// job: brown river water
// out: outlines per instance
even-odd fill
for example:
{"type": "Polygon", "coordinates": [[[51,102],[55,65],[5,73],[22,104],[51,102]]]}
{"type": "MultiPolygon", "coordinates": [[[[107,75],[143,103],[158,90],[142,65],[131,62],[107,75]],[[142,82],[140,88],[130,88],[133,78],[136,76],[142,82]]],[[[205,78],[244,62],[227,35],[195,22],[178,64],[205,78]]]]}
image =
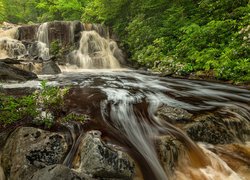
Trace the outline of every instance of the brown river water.
{"type": "MultiPolygon", "coordinates": [[[[250,142],[238,142],[230,144],[225,144],[213,145],[202,142],[193,142],[182,129],[182,125],[188,122],[177,122],[177,125],[166,121],[156,116],[157,109],[162,106],[169,106],[183,109],[196,116],[198,116],[204,113],[217,111],[219,116],[228,116],[233,115],[249,123],[250,119],[250,91],[229,85],[202,81],[189,80],[161,77],[145,72],[123,69],[119,70],[89,70],[74,72],[67,72],[57,75],[43,75],[37,80],[20,83],[14,82],[2,84],[2,89],[6,92],[12,94],[21,94],[26,90],[40,88],[40,81],[46,79],[51,86],[67,86],[71,87],[69,94],[65,97],[66,111],[80,113],[89,115],[92,119],[84,126],[85,130],[100,130],[104,141],[112,145],[129,153],[136,162],[138,166],[138,170],[136,179],[181,179],[179,180],[202,179],[212,180],[229,179],[233,180],[242,179],[250,179],[250,142]],[[159,160],[155,145],[155,139],[165,135],[172,135],[184,145],[185,151],[173,173],[167,171],[163,166],[159,160]],[[234,108],[238,108],[237,112],[230,111],[234,108]]],[[[71,132],[75,146],[77,146],[77,138],[82,130],[81,127],[71,127],[71,132]]],[[[64,163],[69,165],[75,151],[73,148],[64,163]]]]}

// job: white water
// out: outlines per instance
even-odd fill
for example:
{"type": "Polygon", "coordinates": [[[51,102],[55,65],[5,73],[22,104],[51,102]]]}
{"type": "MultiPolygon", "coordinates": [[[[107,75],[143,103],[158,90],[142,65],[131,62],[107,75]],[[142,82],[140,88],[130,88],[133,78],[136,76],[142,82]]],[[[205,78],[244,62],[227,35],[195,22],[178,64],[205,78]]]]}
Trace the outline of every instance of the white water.
{"type": "Polygon", "coordinates": [[[0,58],[13,57],[18,57],[26,54],[27,52],[26,48],[25,47],[23,43],[19,41],[8,37],[0,37],[0,58]]]}
{"type": "MultiPolygon", "coordinates": [[[[84,89],[83,95],[77,93],[77,99],[81,99],[85,97],[87,101],[82,100],[79,106],[84,103],[96,106],[100,104],[100,111],[94,112],[97,114],[101,113],[106,123],[111,125],[127,138],[136,149],[144,158],[153,171],[157,179],[171,179],[163,169],[158,159],[157,154],[154,148],[154,144],[153,139],[159,135],[159,131],[166,130],[170,132],[176,131],[170,127],[165,126],[164,122],[160,119],[153,117],[155,112],[159,106],[164,105],[182,108],[191,111],[209,110],[215,107],[225,107],[220,110],[225,113],[231,110],[229,109],[236,106],[240,113],[234,112],[240,120],[250,119],[249,108],[249,101],[250,95],[248,90],[242,89],[227,85],[196,81],[162,78],[142,74],[132,71],[122,72],[118,71],[114,72],[106,70],[86,70],[85,72],[71,73],[66,73],[54,76],[39,76],[40,80],[45,79],[49,80],[49,84],[54,86],[63,85],[76,85],[84,89]],[[139,114],[135,111],[135,105],[147,103],[146,110],[153,121],[150,123],[144,119],[144,116],[139,114]],[[106,99],[99,101],[91,101],[87,98],[98,96],[97,91],[91,91],[98,88],[100,94],[104,95],[106,99]]],[[[209,180],[237,180],[241,178],[224,162],[217,156],[207,149],[205,145],[200,145],[200,151],[204,153],[204,158],[209,159],[209,163],[203,167],[193,167],[189,158],[185,158],[180,161],[179,166],[176,170],[174,178],[180,180],[198,180],[202,179],[209,180]]],[[[7,83],[3,84],[2,88],[15,88],[32,87],[39,88],[39,81],[29,81],[25,83],[7,83]]],[[[92,109],[91,105],[89,108],[92,109]]]]}
{"type": "Polygon", "coordinates": [[[38,41],[37,45],[38,53],[38,57],[43,58],[41,59],[46,60],[50,58],[49,51],[50,44],[49,41],[48,24],[47,21],[46,23],[41,24],[38,29],[37,34],[37,39],[38,41]]]}
{"type": "MultiPolygon", "coordinates": [[[[137,94],[130,94],[127,90],[108,88],[101,88],[107,95],[107,101],[102,102],[102,115],[105,120],[105,114],[109,111],[105,108],[108,107],[108,102],[112,102],[111,107],[110,117],[114,126],[126,135],[126,136],[134,146],[146,160],[156,175],[157,179],[161,180],[168,179],[158,159],[158,157],[154,147],[154,143],[151,138],[155,137],[158,133],[158,129],[155,129],[145,122],[141,120],[139,120],[134,111],[133,104],[140,102],[145,95],[139,93],[137,94]]],[[[111,123],[108,120],[107,123],[111,123]]]]}
{"type": "Polygon", "coordinates": [[[79,68],[84,69],[93,69],[97,68],[106,69],[113,69],[120,68],[120,65],[117,59],[115,58],[111,48],[110,45],[113,41],[106,39],[102,38],[96,31],[84,31],[83,30],[82,35],[80,42],[80,46],[78,50],[73,51],[69,57],[69,61],[71,65],[75,65],[79,68]]]}
{"type": "Polygon", "coordinates": [[[222,159],[212,152],[207,149],[206,150],[206,145],[200,143],[199,145],[201,149],[209,159],[211,163],[211,164],[203,168],[197,168],[199,169],[192,167],[192,166],[188,160],[188,158],[186,159],[182,159],[179,164],[179,166],[175,172],[174,178],[172,179],[183,180],[201,180],[199,179],[206,180],[241,180],[243,179],[229,167],[222,159]]]}

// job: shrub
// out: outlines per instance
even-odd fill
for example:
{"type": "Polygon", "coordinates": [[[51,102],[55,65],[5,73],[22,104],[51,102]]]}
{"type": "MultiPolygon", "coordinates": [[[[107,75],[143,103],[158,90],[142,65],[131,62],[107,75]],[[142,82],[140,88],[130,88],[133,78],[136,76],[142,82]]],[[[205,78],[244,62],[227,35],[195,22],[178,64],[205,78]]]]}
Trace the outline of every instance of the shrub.
{"type": "MultiPolygon", "coordinates": [[[[4,125],[8,125],[29,117],[33,119],[36,124],[42,125],[42,124],[49,128],[55,123],[56,119],[62,111],[64,105],[64,101],[63,99],[66,93],[68,92],[69,88],[64,88],[54,87],[48,86],[46,81],[41,81],[41,89],[33,93],[33,94],[17,98],[12,96],[7,96],[4,94],[0,94],[0,124],[4,125]]],[[[78,118],[74,118],[77,119],[81,120],[78,118]]]]}
{"type": "Polygon", "coordinates": [[[17,98],[15,98],[12,96],[7,96],[3,94],[0,94],[0,123],[5,125],[10,124],[22,119],[29,117],[33,118],[37,116],[38,114],[38,112],[36,106],[36,99],[34,95],[25,96],[17,98]]]}

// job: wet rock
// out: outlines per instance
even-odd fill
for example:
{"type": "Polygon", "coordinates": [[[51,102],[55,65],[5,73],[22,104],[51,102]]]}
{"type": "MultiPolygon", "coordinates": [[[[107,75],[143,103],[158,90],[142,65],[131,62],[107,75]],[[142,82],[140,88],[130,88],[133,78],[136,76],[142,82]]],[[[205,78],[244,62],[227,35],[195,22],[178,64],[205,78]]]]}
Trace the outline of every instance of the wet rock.
{"type": "Polygon", "coordinates": [[[35,41],[35,42],[29,44],[27,50],[28,48],[28,52],[30,56],[34,58],[38,57],[41,53],[40,51],[41,51],[40,45],[39,42],[35,41]]]}
{"type": "Polygon", "coordinates": [[[213,144],[224,144],[231,143],[237,141],[243,141],[249,140],[250,136],[250,122],[246,119],[242,117],[237,117],[232,114],[230,116],[228,115],[223,117],[218,114],[206,114],[208,115],[203,115],[194,119],[197,122],[194,122],[188,125],[184,128],[189,136],[194,140],[197,141],[207,142],[213,144]]]}
{"type": "Polygon", "coordinates": [[[7,129],[2,132],[0,132],[0,152],[2,150],[6,142],[8,137],[13,130],[14,129],[11,128],[7,129]]]}
{"type": "Polygon", "coordinates": [[[30,62],[24,62],[22,63],[13,65],[16,67],[23,70],[35,73],[36,74],[42,74],[42,63],[30,62]]]}
{"type": "Polygon", "coordinates": [[[51,61],[45,62],[43,63],[42,70],[41,74],[57,74],[61,73],[61,71],[59,67],[54,61],[50,60],[51,61]]]}
{"type": "MultiPolygon", "coordinates": [[[[70,44],[77,42],[80,40],[80,33],[83,29],[83,24],[79,21],[71,21],[73,22],[65,21],[56,21],[52,22],[48,22],[47,24],[48,28],[48,36],[49,44],[54,41],[59,40],[57,41],[61,42],[64,47],[69,45],[70,44]]],[[[36,24],[36,25],[23,26],[18,28],[18,39],[24,41],[37,41],[38,37],[37,33],[39,28],[40,24],[36,24]]]]}
{"type": "Polygon", "coordinates": [[[37,75],[31,72],[25,71],[13,66],[6,64],[2,62],[0,62],[0,80],[20,80],[20,81],[36,79],[37,77],[37,75]]]}
{"type": "Polygon", "coordinates": [[[157,110],[156,115],[156,116],[168,122],[175,123],[182,121],[187,121],[191,119],[192,118],[192,114],[191,114],[185,110],[180,108],[173,107],[167,106],[162,106],[157,110]]]}
{"type": "Polygon", "coordinates": [[[39,27],[39,25],[28,25],[26,26],[22,26],[18,28],[17,35],[18,40],[33,41],[35,41],[37,38],[37,31],[39,27]]]}
{"type": "Polygon", "coordinates": [[[87,133],[83,139],[79,148],[78,156],[75,157],[79,159],[79,164],[75,163],[76,168],[78,165],[78,169],[83,170],[87,174],[91,174],[95,178],[104,178],[121,179],[132,179],[134,175],[135,169],[135,165],[132,159],[125,153],[114,149],[109,147],[102,142],[100,138],[101,133],[98,131],[92,131],[87,133]]]}
{"type": "Polygon", "coordinates": [[[4,172],[1,166],[0,167],[0,180],[5,180],[6,179],[5,176],[4,172]]]}
{"type": "Polygon", "coordinates": [[[63,165],[57,164],[55,165],[51,165],[39,170],[32,175],[30,179],[31,180],[91,180],[94,179],[82,173],[77,172],[63,165]]]}
{"type": "Polygon", "coordinates": [[[83,26],[81,22],[79,21],[68,22],[66,21],[56,21],[52,22],[49,22],[48,25],[48,37],[49,43],[53,42],[54,41],[58,41],[64,46],[62,47],[66,47],[69,45],[71,45],[76,42],[80,40],[80,36],[79,38],[80,33],[83,29],[83,26]]]}
{"type": "Polygon", "coordinates": [[[15,58],[3,58],[5,59],[0,59],[0,63],[1,62],[8,64],[20,64],[20,61],[15,58]]]}
{"type": "Polygon", "coordinates": [[[161,163],[164,169],[167,173],[172,173],[177,164],[179,159],[184,155],[185,151],[185,149],[182,143],[172,136],[166,135],[167,136],[162,136],[157,139],[155,143],[157,152],[158,155],[161,163]]]}
{"type": "Polygon", "coordinates": [[[2,164],[5,174],[9,179],[26,179],[32,175],[37,170],[45,167],[50,165],[62,163],[66,154],[68,149],[65,138],[62,134],[58,133],[53,133],[39,129],[34,128],[30,127],[22,127],[17,129],[11,134],[6,143],[2,152],[1,164],[2,164]]]}
{"type": "Polygon", "coordinates": [[[8,57],[16,57],[26,54],[27,50],[26,52],[26,48],[25,46],[22,42],[15,39],[10,38],[6,37],[1,37],[0,40],[0,44],[1,56],[8,57]]]}

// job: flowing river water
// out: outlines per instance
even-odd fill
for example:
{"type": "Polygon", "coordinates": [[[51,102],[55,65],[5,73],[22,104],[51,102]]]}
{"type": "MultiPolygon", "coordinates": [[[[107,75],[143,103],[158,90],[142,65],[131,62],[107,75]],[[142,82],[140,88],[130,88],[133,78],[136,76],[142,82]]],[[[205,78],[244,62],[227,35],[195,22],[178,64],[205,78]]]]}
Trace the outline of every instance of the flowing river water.
{"type": "MultiPolygon", "coordinates": [[[[242,119],[250,121],[250,95],[249,90],[239,88],[229,85],[201,81],[167,78],[132,70],[121,69],[119,70],[88,70],[76,72],[66,72],[56,75],[39,76],[39,80],[29,81],[22,83],[10,83],[2,84],[2,88],[6,91],[17,91],[23,88],[39,88],[40,81],[46,79],[50,85],[57,86],[69,86],[72,88],[66,98],[66,111],[87,114],[93,119],[88,125],[88,129],[93,129],[100,130],[107,143],[115,144],[121,147],[131,155],[136,161],[142,172],[144,179],[245,179],[249,178],[249,173],[237,174],[221,159],[210,150],[216,148],[206,144],[197,144],[190,139],[180,128],[156,116],[157,109],[162,106],[167,106],[179,108],[186,110],[194,115],[199,115],[206,112],[210,112],[219,109],[221,114],[226,116],[229,110],[236,107],[241,113],[232,112],[242,119]],[[180,161],[182,163],[176,168],[174,175],[166,171],[159,160],[157,152],[154,143],[156,138],[168,134],[172,135],[184,144],[186,153],[180,161]]],[[[249,150],[249,144],[245,143],[244,148],[249,150]]],[[[224,146],[221,151],[225,151],[228,147],[224,146]]]]}

